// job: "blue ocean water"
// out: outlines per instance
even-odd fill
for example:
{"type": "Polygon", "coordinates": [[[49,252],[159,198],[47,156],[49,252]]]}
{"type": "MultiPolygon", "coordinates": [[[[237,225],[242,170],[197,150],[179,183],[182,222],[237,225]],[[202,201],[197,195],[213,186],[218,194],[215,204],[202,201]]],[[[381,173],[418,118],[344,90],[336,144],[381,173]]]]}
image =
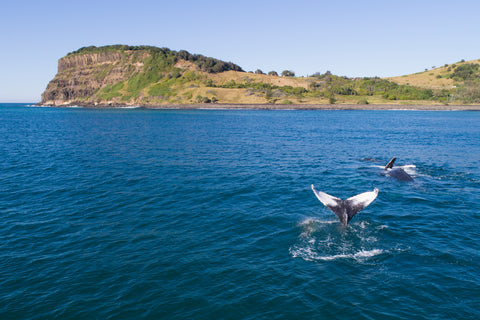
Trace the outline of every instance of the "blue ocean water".
{"type": "Polygon", "coordinates": [[[1,104],[0,109],[0,319],[384,319],[478,319],[480,302],[480,112],[362,111],[157,110],[131,109],[40,108],[17,104],[1,104]],[[309,186],[344,199],[377,187],[380,191],[376,201],[353,218],[347,229],[341,226],[336,216],[316,199],[309,186]],[[382,174],[384,165],[393,157],[416,181],[402,183],[382,174]]]}

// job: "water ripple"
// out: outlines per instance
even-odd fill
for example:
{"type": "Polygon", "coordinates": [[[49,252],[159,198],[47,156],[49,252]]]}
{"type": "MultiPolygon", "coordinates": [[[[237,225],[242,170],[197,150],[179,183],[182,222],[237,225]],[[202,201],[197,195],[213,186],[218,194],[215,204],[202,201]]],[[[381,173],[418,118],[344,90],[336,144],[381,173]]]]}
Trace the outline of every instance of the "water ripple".
{"type": "Polygon", "coordinates": [[[359,319],[478,319],[480,253],[478,249],[480,200],[478,193],[480,153],[477,113],[356,111],[214,111],[108,110],[37,108],[0,106],[1,134],[0,191],[0,311],[3,319],[143,318],[148,319],[310,319],[314,318],[359,319]],[[312,183],[328,193],[344,198],[378,187],[381,191],[374,203],[354,217],[348,227],[342,227],[336,216],[317,201],[309,187],[312,183]],[[416,180],[407,184],[382,176],[383,165],[393,156],[416,180]]]}

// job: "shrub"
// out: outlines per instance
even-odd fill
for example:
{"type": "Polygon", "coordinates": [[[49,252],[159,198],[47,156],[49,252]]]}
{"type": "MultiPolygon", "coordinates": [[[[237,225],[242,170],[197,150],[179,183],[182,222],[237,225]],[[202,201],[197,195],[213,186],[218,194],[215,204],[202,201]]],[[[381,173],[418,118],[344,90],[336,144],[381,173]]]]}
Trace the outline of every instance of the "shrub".
{"type": "Polygon", "coordinates": [[[478,71],[480,66],[479,64],[465,63],[467,64],[460,65],[454,69],[453,73],[449,76],[452,78],[458,80],[465,80],[475,78],[479,77],[478,76],[478,71]]]}
{"type": "Polygon", "coordinates": [[[212,79],[207,79],[205,82],[205,86],[208,87],[216,87],[216,86],[213,81],[212,79]]]}
{"type": "Polygon", "coordinates": [[[160,83],[156,84],[149,89],[148,93],[152,96],[161,96],[165,97],[170,96],[174,93],[171,90],[169,85],[168,84],[163,82],[164,83],[160,83]]]}
{"type": "Polygon", "coordinates": [[[467,81],[464,86],[460,87],[457,92],[457,94],[458,98],[462,100],[463,103],[479,103],[480,101],[480,89],[476,83],[475,82],[467,81]]]}
{"type": "Polygon", "coordinates": [[[121,90],[123,88],[124,84],[123,82],[117,82],[119,83],[107,85],[102,90],[101,88],[100,95],[101,99],[105,100],[109,100],[115,97],[118,97],[122,95],[122,94],[117,91],[121,90]]]}
{"type": "Polygon", "coordinates": [[[185,80],[190,81],[198,80],[201,79],[201,76],[192,71],[185,71],[182,76],[185,80]]]}
{"type": "Polygon", "coordinates": [[[329,100],[329,104],[335,104],[337,100],[338,99],[336,99],[334,94],[330,92],[330,93],[327,94],[328,100],[329,100]]]}
{"type": "Polygon", "coordinates": [[[294,77],[295,75],[295,73],[293,71],[289,70],[284,70],[281,75],[284,77],[294,77]]]}
{"type": "Polygon", "coordinates": [[[357,104],[366,105],[370,104],[369,103],[367,99],[366,98],[362,98],[358,100],[357,104]]]}
{"type": "Polygon", "coordinates": [[[292,91],[293,91],[293,94],[297,96],[301,96],[308,91],[303,87],[294,87],[292,91]]]}
{"type": "Polygon", "coordinates": [[[197,103],[211,103],[212,101],[208,97],[204,97],[200,95],[197,95],[196,100],[197,103]]]}
{"type": "Polygon", "coordinates": [[[167,76],[168,79],[175,79],[181,77],[182,75],[178,69],[175,69],[171,71],[167,76]]]}

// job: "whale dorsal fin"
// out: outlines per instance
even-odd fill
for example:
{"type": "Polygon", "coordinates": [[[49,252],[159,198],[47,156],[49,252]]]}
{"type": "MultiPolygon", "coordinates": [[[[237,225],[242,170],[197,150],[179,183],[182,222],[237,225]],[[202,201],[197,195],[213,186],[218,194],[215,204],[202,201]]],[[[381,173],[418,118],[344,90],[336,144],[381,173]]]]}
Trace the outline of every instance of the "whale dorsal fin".
{"type": "Polygon", "coordinates": [[[346,226],[355,214],[367,207],[371,203],[372,203],[378,194],[378,189],[376,188],[372,191],[359,194],[344,201],[341,199],[316,190],[312,183],[311,187],[318,200],[338,216],[342,224],[342,225],[346,226]]]}
{"type": "Polygon", "coordinates": [[[395,160],[396,162],[396,157],[393,157],[388,163],[385,167],[385,170],[390,169],[393,167],[395,160]]]}

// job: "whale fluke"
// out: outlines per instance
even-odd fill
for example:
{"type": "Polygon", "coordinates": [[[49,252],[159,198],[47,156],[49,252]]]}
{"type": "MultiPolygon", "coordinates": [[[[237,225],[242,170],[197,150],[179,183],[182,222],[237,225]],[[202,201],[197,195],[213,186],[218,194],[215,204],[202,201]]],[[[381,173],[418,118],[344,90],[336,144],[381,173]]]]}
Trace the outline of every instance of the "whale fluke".
{"type": "Polygon", "coordinates": [[[362,193],[344,200],[337,198],[315,189],[313,183],[311,187],[318,200],[338,216],[343,226],[347,226],[348,224],[355,214],[367,207],[368,205],[374,201],[378,194],[378,189],[376,188],[372,191],[362,193]]]}

